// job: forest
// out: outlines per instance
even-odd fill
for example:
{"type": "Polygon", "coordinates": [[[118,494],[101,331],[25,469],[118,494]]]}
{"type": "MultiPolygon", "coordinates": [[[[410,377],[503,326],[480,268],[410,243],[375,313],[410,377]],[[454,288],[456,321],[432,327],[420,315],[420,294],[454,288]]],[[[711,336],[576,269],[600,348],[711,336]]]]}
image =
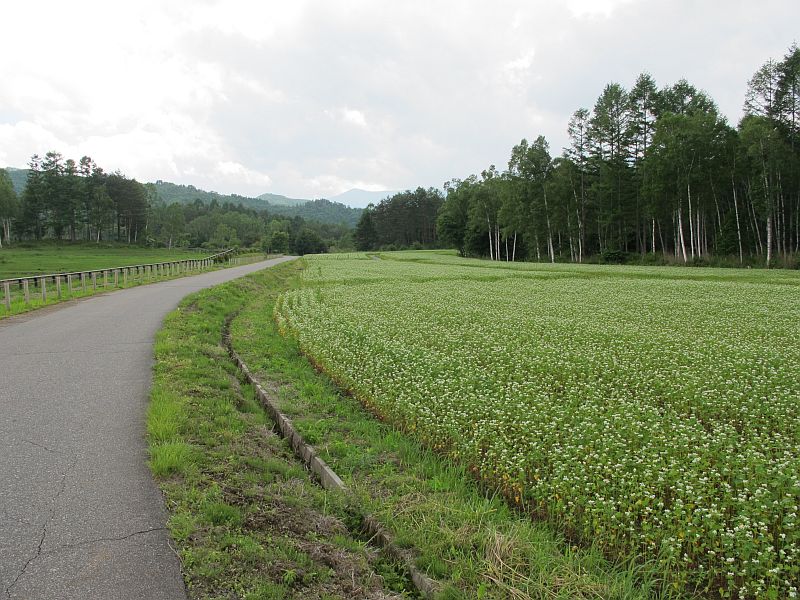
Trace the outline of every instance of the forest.
{"type": "Polygon", "coordinates": [[[424,189],[419,186],[416,190],[397,193],[383,200],[377,205],[370,204],[362,213],[354,233],[355,246],[361,250],[437,247],[437,215],[444,201],[442,193],[434,188],[424,189]]]}
{"type": "Polygon", "coordinates": [[[743,118],[735,129],[729,124],[709,95],[684,80],[660,89],[648,73],[639,76],[630,91],[615,82],[606,86],[592,109],[576,109],[567,126],[569,143],[561,156],[553,156],[546,138],[523,139],[513,147],[504,172],[492,165],[480,174],[446,181],[435,233],[429,231],[430,209],[436,202],[429,191],[423,203],[418,201],[421,190],[399,194],[364,212],[355,234],[357,248],[365,249],[420,246],[457,248],[462,256],[483,256],[494,260],[585,261],[797,266],[800,243],[800,49],[794,44],[780,61],[768,60],[752,77],[746,87],[743,118]]]}
{"type": "Polygon", "coordinates": [[[231,247],[259,247],[269,252],[303,254],[352,248],[351,228],[346,224],[323,223],[296,215],[291,217],[245,206],[241,203],[212,201],[205,202],[199,197],[187,203],[166,203],[154,184],[143,184],[118,172],[108,174],[88,156],[76,162],[56,152],[48,152],[43,158],[35,154],[30,161],[26,184],[21,194],[17,196],[7,171],[0,169],[0,246],[11,241],[38,241],[47,239],[77,241],[113,241],[150,246],[214,248],[231,247]]]}

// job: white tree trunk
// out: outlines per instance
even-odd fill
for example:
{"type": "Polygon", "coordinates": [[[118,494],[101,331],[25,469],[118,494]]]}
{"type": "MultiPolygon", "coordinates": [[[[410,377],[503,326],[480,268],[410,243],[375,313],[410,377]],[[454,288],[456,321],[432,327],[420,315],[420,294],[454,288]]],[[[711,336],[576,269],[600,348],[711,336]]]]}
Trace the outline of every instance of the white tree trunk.
{"type": "MultiPolygon", "coordinates": [[[[690,184],[687,182],[688,209],[689,213],[688,216],[690,231],[690,246],[691,258],[694,259],[695,255],[694,234],[692,214],[692,205],[690,184]]],[[[681,236],[683,236],[683,232],[681,230],[681,236]]],[[[685,256],[685,250],[684,253],[685,256]]]]}
{"type": "Polygon", "coordinates": [[[679,208],[678,213],[678,228],[680,245],[683,259],[684,263],[688,262],[687,261],[687,257],[686,248],[683,230],[682,214],[682,210],[683,209],[679,208]]]}
{"type": "Polygon", "coordinates": [[[487,214],[488,234],[489,238],[490,260],[494,260],[493,247],[492,230],[490,221],[488,216],[487,214]]]}
{"type": "Polygon", "coordinates": [[[549,210],[548,206],[546,189],[543,189],[543,194],[545,210],[546,221],[548,237],[548,249],[550,257],[551,263],[554,263],[554,253],[551,228],[549,216],[549,210]]]}
{"type": "Polygon", "coordinates": [[[769,267],[771,262],[772,254],[772,214],[770,213],[767,218],[766,225],[766,266],[769,267]]]}
{"type": "Polygon", "coordinates": [[[656,254],[656,223],[654,217],[652,220],[652,254],[656,254]]]}
{"type": "Polygon", "coordinates": [[[512,250],[512,262],[516,261],[515,260],[516,248],[517,237],[517,233],[515,229],[514,234],[512,250]]]}

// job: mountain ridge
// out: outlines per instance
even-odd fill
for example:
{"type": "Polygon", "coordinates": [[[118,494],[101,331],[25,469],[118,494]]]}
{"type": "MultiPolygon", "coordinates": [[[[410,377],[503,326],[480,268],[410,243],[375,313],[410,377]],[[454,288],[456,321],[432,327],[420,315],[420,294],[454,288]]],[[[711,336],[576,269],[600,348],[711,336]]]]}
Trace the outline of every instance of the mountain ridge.
{"type": "MultiPolygon", "coordinates": [[[[289,218],[299,216],[307,220],[312,220],[324,223],[339,224],[343,223],[354,228],[360,217],[362,209],[346,205],[333,199],[297,199],[277,194],[267,193],[255,198],[233,194],[221,194],[217,192],[204,190],[191,185],[177,184],[161,180],[147,184],[154,186],[159,198],[168,204],[176,203],[189,204],[198,200],[206,205],[214,201],[222,204],[228,202],[257,210],[265,210],[274,215],[289,218]]],[[[17,195],[22,195],[26,185],[28,170],[11,167],[5,167],[10,177],[17,195]]]]}

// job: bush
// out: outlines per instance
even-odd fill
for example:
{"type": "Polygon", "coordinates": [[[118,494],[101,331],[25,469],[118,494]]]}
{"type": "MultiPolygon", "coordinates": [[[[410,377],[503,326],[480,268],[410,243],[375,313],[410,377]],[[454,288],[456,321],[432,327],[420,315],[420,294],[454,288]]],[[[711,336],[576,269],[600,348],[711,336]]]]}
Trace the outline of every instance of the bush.
{"type": "Polygon", "coordinates": [[[624,251],[616,249],[609,249],[603,251],[600,256],[601,262],[605,264],[624,264],[628,262],[628,255],[624,251]]]}

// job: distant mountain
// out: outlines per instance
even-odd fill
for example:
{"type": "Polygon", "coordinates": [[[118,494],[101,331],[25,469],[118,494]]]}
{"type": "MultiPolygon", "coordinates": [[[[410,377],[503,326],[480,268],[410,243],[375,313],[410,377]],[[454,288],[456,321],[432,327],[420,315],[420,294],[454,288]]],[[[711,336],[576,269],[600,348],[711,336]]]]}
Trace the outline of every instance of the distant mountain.
{"type": "Polygon", "coordinates": [[[180,185],[158,180],[154,185],[158,194],[167,204],[176,203],[193,203],[196,199],[205,204],[215,201],[221,204],[228,202],[257,210],[265,210],[272,214],[283,216],[290,218],[299,216],[307,220],[312,220],[325,223],[337,224],[344,223],[353,228],[359,220],[362,210],[350,207],[338,202],[333,202],[326,200],[300,200],[274,194],[264,194],[256,199],[237,195],[226,195],[202,190],[190,185],[180,185]]]}
{"type": "Polygon", "coordinates": [[[12,182],[14,189],[18,196],[21,195],[27,183],[28,169],[19,169],[11,167],[5,167],[6,170],[12,182]]]}
{"type": "Polygon", "coordinates": [[[332,201],[338,202],[353,207],[365,208],[370,203],[378,204],[381,200],[398,192],[389,190],[383,191],[371,191],[355,188],[329,198],[332,201]]]}
{"type": "Polygon", "coordinates": [[[265,193],[258,196],[257,198],[265,201],[272,205],[291,206],[299,206],[310,201],[307,199],[301,199],[291,198],[281,195],[269,193],[265,193]]]}
{"type": "MultiPolygon", "coordinates": [[[[153,184],[160,198],[167,204],[177,203],[190,204],[198,200],[206,205],[214,201],[220,204],[228,203],[239,204],[249,208],[290,218],[298,216],[308,220],[334,224],[344,223],[351,227],[356,226],[363,209],[347,206],[341,202],[323,199],[315,200],[295,199],[280,195],[267,193],[255,198],[236,195],[226,195],[211,191],[206,191],[191,185],[183,185],[159,180],[153,184]]],[[[20,196],[26,186],[28,170],[9,167],[7,169],[16,193],[20,196]]]]}
{"type": "Polygon", "coordinates": [[[191,185],[174,184],[174,183],[158,180],[153,184],[160,198],[167,204],[179,203],[184,204],[189,204],[199,200],[205,204],[210,203],[215,200],[220,204],[228,202],[235,204],[241,204],[248,208],[253,208],[257,210],[263,210],[267,208],[267,204],[263,200],[236,195],[226,195],[211,191],[206,191],[191,185]]]}
{"type": "Polygon", "coordinates": [[[271,213],[279,214],[289,217],[299,216],[308,220],[314,220],[327,223],[344,223],[354,228],[358,222],[363,211],[361,208],[353,208],[345,205],[339,202],[335,202],[325,199],[315,199],[317,200],[306,201],[305,204],[294,206],[275,206],[271,205],[268,209],[271,213]]]}

